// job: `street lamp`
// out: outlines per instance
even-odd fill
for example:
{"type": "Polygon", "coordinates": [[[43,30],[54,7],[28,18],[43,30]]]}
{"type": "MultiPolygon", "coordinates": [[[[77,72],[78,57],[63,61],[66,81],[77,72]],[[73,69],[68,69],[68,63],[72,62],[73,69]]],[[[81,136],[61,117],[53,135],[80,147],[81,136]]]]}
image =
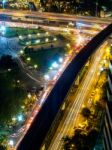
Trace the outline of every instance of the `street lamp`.
{"type": "Polygon", "coordinates": [[[96,0],[96,16],[97,18],[98,8],[98,0],[96,0]]]}
{"type": "Polygon", "coordinates": [[[31,94],[29,92],[27,96],[30,100],[31,97],[31,94]]]}
{"type": "Polygon", "coordinates": [[[60,64],[61,63],[63,62],[63,58],[60,57],[59,60],[60,64]]]}
{"type": "Polygon", "coordinates": [[[45,80],[49,80],[50,79],[49,75],[45,74],[47,75],[44,75],[45,80]]]}
{"type": "Polygon", "coordinates": [[[29,57],[28,56],[27,61],[30,61],[32,59],[29,57]]]}
{"type": "Polygon", "coordinates": [[[9,143],[10,146],[14,146],[14,141],[12,140],[10,140],[9,143]]]}
{"type": "Polygon", "coordinates": [[[21,115],[20,114],[17,118],[19,122],[23,121],[23,116],[21,115]]]}
{"type": "Polygon", "coordinates": [[[46,32],[46,35],[50,34],[48,33],[50,32],[46,32]]]}
{"type": "Polygon", "coordinates": [[[22,50],[20,50],[20,54],[24,54],[24,51],[22,50]]]}
{"type": "Polygon", "coordinates": [[[35,63],[34,68],[37,69],[38,67],[37,63],[36,65],[35,63]]]}
{"type": "Polygon", "coordinates": [[[6,1],[6,0],[3,0],[2,2],[3,10],[5,7],[4,8],[6,1]]]}
{"type": "Polygon", "coordinates": [[[59,66],[57,62],[54,62],[52,65],[53,68],[58,68],[58,66],[59,66]]]}
{"type": "Polygon", "coordinates": [[[5,25],[3,25],[0,27],[0,31],[2,35],[4,35],[6,31],[6,29],[5,25]]]}
{"type": "Polygon", "coordinates": [[[56,37],[52,40],[56,41],[58,39],[56,37]]]}
{"type": "Polygon", "coordinates": [[[45,42],[48,42],[50,40],[47,38],[46,37],[45,42]]]}

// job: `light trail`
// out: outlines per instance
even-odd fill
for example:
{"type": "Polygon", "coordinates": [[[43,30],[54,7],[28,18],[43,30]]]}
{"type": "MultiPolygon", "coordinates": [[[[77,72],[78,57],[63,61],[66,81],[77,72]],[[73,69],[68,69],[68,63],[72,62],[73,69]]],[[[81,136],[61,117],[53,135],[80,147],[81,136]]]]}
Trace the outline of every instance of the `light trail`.
{"type": "MultiPolygon", "coordinates": [[[[85,92],[85,88],[86,89],[92,88],[91,87],[97,74],[97,72],[99,69],[100,59],[101,61],[103,54],[104,56],[105,51],[98,50],[95,54],[93,62],[92,62],[93,64],[89,70],[89,71],[83,82],[80,86],[80,87],[76,94],[74,98],[74,101],[68,113],[63,119],[62,123],[59,127],[56,133],[56,134],[51,142],[51,144],[48,149],[49,150],[61,150],[62,148],[62,138],[70,133],[71,135],[70,130],[74,128],[74,123],[76,120],[81,108],[84,101],[88,94],[88,91],[85,92]]],[[[105,47],[107,44],[106,42],[101,49],[105,47]]],[[[70,96],[69,94],[68,96],[70,96]]],[[[68,100],[68,97],[67,98],[68,100]]]]}
{"type": "MultiPolygon", "coordinates": [[[[49,85],[48,86],[42,93],[39,100],[40,102],[38,105],[38,99],[37,101],[34,107],[34,108],[31,113],[28,117],[28,118],[25,122],[24,127],[24,131],[25,132],[21,133],[21,136],[17,142],[16,140],[16,143],[14,147],[16,150],[18,146],[21,141],[30,127],[35,117],[38,113],[42,106],[45,101],[53,88],[55,84],[62,74],[65,69],[76,55],[74,52],[70,55],[68,56],[70,57],[66,57],[65,61],[63,62],[62,66],[59,71],[54,77],[52,84],[51,86],[51,84],[49,85]]],[[[30,24],[30,25],[26,23],[27,24],[20,23],[16,23],[6,22],[6,26],[12,26],[10,27],[14,26],[13,27],[15,26],[27,28],[36,28],[37,26],[38,25],[34,25],[30,24]]],[[[55,28],[56,31],[61,31],[67,29],[64,27],[59,27],[55,28]]],[[[50,30],[55,29],[53,28],[55,27],[43,26],[42,24],[42,28],[43,27],[48,30],[48,29],[50,30]]],[[[38,80],[34,78],[32,78],[32,77],[28,72],[27,74],[28,76],[37,82],[38,82],[38,80]]],[[[79,49],[83,48],[82,47],[81,45],[79,49]]],[[[1,25],[4,22],[0,22],[1,25]]],[[[16,134],[19,136],[19,133],[16,134]]],[[[22,62],[21,65],[23,66],[22,62]]],[[[78,30],[73,30],[76,31],[78,30]]],[[[78,51],[79,53],[79,50],[78,51]]],[[[14,134],[13,135],[14,137],[14,134]]],[[[16,138],[16,135],[15,136],[16,138]]]]}
{"type": "MultiPolygon", "coordinates": [[[[64,21],[68,22],[71,21],[82,21],[95,23],[99,23],[108,24],[112,22],[112,19],[110,18],[100,18],[94,17],[80,16],[72,15],[64,14],[54,13],[40,12],[21,11],[23,10],[20,11],[16,10],[17,11],[13,10],[7,10],[9,9],[5,10],[1,9],[0,12],[0,14],[12,15],[13,16],[18,17],[18,18],[27,16],[34,17],[34,18],[37,17],[37,21],[39,19],[44,19],[64,21]]],[[[23,18],[27,21],[28,18],[23,18]]]]}

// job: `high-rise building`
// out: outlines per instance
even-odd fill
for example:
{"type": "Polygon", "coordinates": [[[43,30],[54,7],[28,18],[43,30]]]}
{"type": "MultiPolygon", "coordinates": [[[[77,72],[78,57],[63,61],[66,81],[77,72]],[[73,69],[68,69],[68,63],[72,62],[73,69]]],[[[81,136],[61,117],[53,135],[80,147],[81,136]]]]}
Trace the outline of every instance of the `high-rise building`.
{"type": "Polygon", "coordinates": [[[104,123],[103,134],[104,132],[104,141],[103,139],[104,146],[104,150],[112,150],[112,61],[110,61],[109,70],[108,80],[107,89],[107,98],[106,111],[104,123]]]}

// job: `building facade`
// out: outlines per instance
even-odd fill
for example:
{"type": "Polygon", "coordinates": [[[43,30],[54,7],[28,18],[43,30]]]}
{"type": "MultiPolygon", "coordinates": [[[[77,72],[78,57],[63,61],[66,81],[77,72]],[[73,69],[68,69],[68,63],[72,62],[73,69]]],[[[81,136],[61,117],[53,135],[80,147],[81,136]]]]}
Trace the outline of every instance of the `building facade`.
{"type": "Polygon", "coordinates": [[[104,138],[103,142],[104,146],[104,150],[112,150],[112,61],[110,61],[109,70],[108,80],[107,89],[107,97],[106,112],[104,122],[104,129],[103,127],[104,138]]]}

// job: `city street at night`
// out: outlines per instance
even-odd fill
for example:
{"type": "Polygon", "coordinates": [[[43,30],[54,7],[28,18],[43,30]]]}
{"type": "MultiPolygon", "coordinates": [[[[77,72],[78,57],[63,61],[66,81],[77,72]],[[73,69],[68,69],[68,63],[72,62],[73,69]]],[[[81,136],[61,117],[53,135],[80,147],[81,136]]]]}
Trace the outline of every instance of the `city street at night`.
{"type": "Polygon", "coordinates": [[[112,110],[112,85],[111,81],[112,75],[112,23],[112,2],[109,0],[103,2],[95,0],[94,2],[86,0],[80,1],[60,0],[34,0],[30,1],[26,0],[0,0],[0,150],[82,150],[112,150],[112,130],[111,126],[112,120],[111,116],[112,110]]]}

